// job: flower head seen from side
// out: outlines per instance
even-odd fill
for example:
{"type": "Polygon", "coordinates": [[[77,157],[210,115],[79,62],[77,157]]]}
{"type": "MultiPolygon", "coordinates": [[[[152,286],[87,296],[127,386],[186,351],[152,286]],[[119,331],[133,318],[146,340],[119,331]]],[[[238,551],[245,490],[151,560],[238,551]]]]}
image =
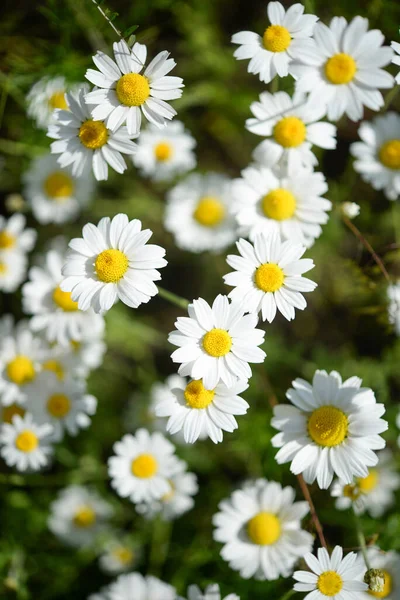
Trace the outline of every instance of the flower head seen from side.
{"type": "Polygon", "coordinates": [[[0,291],[6,293],[12,293],[16,291],[25,279],[27,270],[27,259],[24,253],[16,251],[5,251],[0,249],[0,291]]]}
{"type": "Polygon", "coordinates": [[[189,586],[188,591],[188,600],[240,600],[239,596],[235,594],[229,594],[222,599],[219,586],[218,584],[211,584],[206,587],[204,593],[201,590],[197,585],[193,585],[189,586]]]}
{"type": "Polygon", "coordinates": [[[234,34],[231,41],[239,46],[234,53],[234,57],[239,60],[246,59],[251,59],[247,69],[249,73],[258,74],[261,81],[268,84],[276,75],[283,77],[290,73],[292,60],[301,58],[304,52],[307,57],[310,47],[310,39],[318,17],[311,15],[304,15],[304,7],[298,3],[292,5],[286,12],[281,2],[269,2],[267,11],[270,24],[265,30],[262,36],[250,31],[244,31],[234,34]]]}
{"type": "MultiPolygon", "coordinates": [[[[392,60],[392,63],[396,65],[400,66],[400,43],[398,42],[392,41],[391,43],[391,47],[395,53],[392,60]]],[[[400,70],[396,75],[395,79],[397,84],[400,84],[400,70]]]]}
{"type": "Polygon", "coordinates": [[[22,472],[28,471],[37,471],[48,465],[53,450],[50,439],[52,428],[50,424],[46,423],[40,425],[34,422],[32,416],[28,413],[23,416],[15,412],[11,423],[5,422],[0,426],[0,454],[8,466],[13,467],[22,472]]]}
{"type": "MultiPolygon", "coordinates": [[[[264,331],[256,328],[258,320],[256,314],[244,315],[245,309],[238,304],[230,303],[226,296],[218,295],[211,306],[202,298],[193,301],[188,308],[189,317],[179,317],[175,323],[177,329],[169,334],[169,342],[178,347],[171,356],[174,363],[181,363],[178,372],[184,376],[189,376],[197,381],[201,380],[205,390],[212,391],[222,381],[228,388],[234,386],[239,380],[246,382],[252,374],[249,362],[256,363],[262,363],[266,356],[265,352],[258,347],[264,342],[264,331]]],[[[194,420],[197,413],[193,413],[190,420],[194,420]]]]}
{"type": "Polygon", "coordinates": [[[362,120],[364,107],[377,111],[385,104],[380,89],[393,88],[394,78],[382,69],[392,61],[393,51],[390,47],[383,46],[384,36],[381,31],[375,29],[368,31],[368,19],[356,15],[349,24],[344,17],[334,17],[329,26],[319,22],[314,26],[314,47],[308,54],[292,65],[293,74],[296,79],[296,90],[302,93],[310,93],[310,102],[317,101],[324,107],[329,120],[338,121],[344,113],[353,121],[362,120]]]}
{"type": "Polygon", "coordinates": [[[107,589],[107,600],[176,600],[177,597],[175,588],[157,578],[150,575],[144,576],[139,573],[134,572],[128,574],[120,575],[115,582],[111,583],[107,589]]]}
{"type": "Polygon", "coordinates": [[[354,477],[363,478],[368,476],[368,469],[377,465],[378,457],[374,451],[384,448],[386,441],[379,435],[388,429],[388,423],[381,418],[385,411],[384,404],[377,404],[373,391],[368,388],[361,388],[361,379],[353,377],[343,382],[338,372],[316,371],[312,385],[302,379],[294,380],[286,395],[292,405],[279,405],[274,407],[274,416],[271,422],[272,426],[280,431],[272,440],[272,445],[280,449],[275,457],[279,465],[291,461],[291,471],[295,474],[303,473],[306,483],[313,483],[316,479],[321,489],[328,489],[335,473],[345,484],[351,484],[354,477]]]}
{"type": "MultiPolygon", "coordinates": [[[[398,552],[392,551],[385,552],[377,547],[369,547],[367,550],[367,557],[372,569],[378,569],[383,571],[384,579],[383,590],[379,592],[375,592],[371,590],[367,590],[362,596],[362,600],[371,600],[371,596],[387,600],[398,600],[400,592],[400,555],[398,552]]],[[[365,571],[366,567],[363,558],[361,558],[365,571]]]]}
{"type": "Polygon", "coordinates": [[[390,323],[393,324],[396,334],[400,336],[400,281],[389,285],[387,291],[387,295],[389,303],[388,306],[388,315],[390,323]]]}
{"type": "Polygon", "coordinates": [[[129,135],[125,126],[112,131],[106,126],[103,120],[93,120],[89,107],[83,100],[87,91],[85,87],[74,93],[68,93],[66,97],[69,110],[57,110],[55,117],[55,123],[49,127],[47,136],[56,140],[51,145],[51,153],[58,155],[57,160],[62,169],[70,167],[73,177],[87,177],[91,170],[98,181],[108,180],[108,166],[119,173],[123,173],[127,167],[122,154],[132,155],[136,152],[137,146],[132,140],[133,135],[129,135]]]}
{"type": "Polygon", "coordinates": [[[132,308],[136,308],[141,304],[147,302],[159,292],[154,282],[162,278],[157,269],[168,264],[164,258],[165,251],[162,247],[146,243],[152,235],[151,229],[141,230],[142,224],[137,218],[130,222],[126,214],[118,214],[112,219],[105,217],[96,226],[90,223],[84,226],[82,233],[84,237],[71,240],[69,244],[70,249],[62,273],[65,278],[59,286],[63,293],[70,292],[72,301],[77,303],[79,309],[84,311],[92,308],[97,313],[107,312],[118,299],[132,308]]]}
{"type": "Polygon", "coordinates": [[[357,203],[353,202],[343,202],[341,205],[341,211],[343,215],[352,220],[360,214],[360,207],[357,203]]]}
{"type": "Polygon", "coordinates": [[[296,571],[293,576],[297,583],[294,586],[294,590],[300,592],[309,592],[304,599],[315,600],[326,600],[326,598],[343,598],[343,600],[349,600],[356,597],[361,597],[363,592],[368,589],[368,585],[359,579],[364,569],[362,561],[359,560],[356,553],[351,552],[343,558],[343,550],[340,546],[336,546],[330,556],[326,548],[318,548],[318,558],[311,553],[307,553],[304,558],[311,571],[296,571]]]}
{"type": "Polygon", "coordinates": [[[8,253],[27,253],[31,251],[35,245],[37,234],[36,230],[30,228],[26,228],[26,217],[19,213],[14,213],[8,220],[4,217],[0,215],[0,252],[2,256],[8,253]]]}
{"type": "Polygon", "coordinates": [[[137,562],[140,550],[136,543],[131,537],[127,536],[122,533],[116,532],[115,536],[110,539],[105,543],[103,552],[99,558],[99,564],[102,571],[108,574],[114,575],[131,570],[135,563],[137,562]]]}
{"type": "Polygon", "coordinates": [[[68,105],[66,99],[66,94],[68,86],[64,77],[48,78],[50,77],[43,77],[32,86],[27,96],[28,109],[27,112],[30,117],[35,120],[38,128],[45,129],[54,122],[54,110],[59,109],[68,110],[68,105]]]}
{"type": "Polygon", "coordinates": [[[197,253],[205,251],[218,252],[230,245],[236,238],[236,225],[230,209],[232,198],[230,188],[232,183],[226,176],[213,173],[209,173],[204,175],[192,174],[172,188],[167,196],[167,203],[164,221],[165,228],[174,235],[176,245],[181,249],[197,253]]]}
{"type": "Polygon", "coordinates": [[[241,577],[248,579],[252,577],[261,580],[274,580],[281,576],[288,577],[296,561],[312,549],[313,537],[301,528],[300,520],[309,512],[307,502],[294,502],[295,490],[290,487],[283,488],[277,482],[260,479],[234,492],[230,498],[221,502],[219,506],[220,511],[213,518],[215,540],[224,544],[221,553],[222,558],[227,561],[232,569],[240,572],[241,577]]]}
{"type": "Polygon", "coordinates": [[[98,52],[92,59],[99,70],[89,69],[86,73],[86,79],[99,88],[87,94],[86,102],[92,105],[92,115],[95,120],[106,120],[107,126],[113,132],[125,123],[130,136],[140,134],[142,114],[151,123],[160,128],[164,127],[167,121],[172,119],[176,115],[176,111],[166,102],[182,96],[183,79],[176,77],[166,75],[177,65],[167,51],[160,52],[145,68],[147,49],[145,45],[136,42],[130,50],[125,40],[113,43],[113,49],[115,61],[102,52],[98,52]]]}

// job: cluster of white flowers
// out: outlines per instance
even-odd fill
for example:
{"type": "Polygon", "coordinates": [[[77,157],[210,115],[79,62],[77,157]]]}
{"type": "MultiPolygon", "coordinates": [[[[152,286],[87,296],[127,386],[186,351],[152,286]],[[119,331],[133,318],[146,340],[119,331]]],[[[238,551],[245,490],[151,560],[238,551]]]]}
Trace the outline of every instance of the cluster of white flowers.
{"type": "Polygon", "coordinates": [[[33,248],[35,244],[37,235],[35,230],[26,227],[26,218],[21,214],[16,213],[7,220],[0,214],[0,292],[14,293],[24,280],[26,276],[27,266],[27,255],[33,248]]]}

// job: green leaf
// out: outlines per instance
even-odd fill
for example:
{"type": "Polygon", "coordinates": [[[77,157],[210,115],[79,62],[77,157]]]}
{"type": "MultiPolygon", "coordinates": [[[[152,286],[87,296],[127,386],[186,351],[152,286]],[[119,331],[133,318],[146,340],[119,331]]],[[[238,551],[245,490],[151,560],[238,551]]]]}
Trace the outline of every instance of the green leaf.
{"type": "Polygon", "coordinates": [[[126,38],[128,37],[134,32],[138,29],[139,25],[134,25],[126,29],[123,33],[123,37],[126,38]]]}

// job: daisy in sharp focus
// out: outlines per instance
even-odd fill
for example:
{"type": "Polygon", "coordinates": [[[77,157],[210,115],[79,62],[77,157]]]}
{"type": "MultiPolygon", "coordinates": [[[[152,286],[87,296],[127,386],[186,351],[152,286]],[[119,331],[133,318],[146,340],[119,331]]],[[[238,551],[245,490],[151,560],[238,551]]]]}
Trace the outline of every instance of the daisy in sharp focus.
{"type": "Polygon", "coordinates": [[[234,180],[231,188],[232,198],[232,209],[240,229],[240,233],[254,241],[258,234],[263,233],[268,236],[275,232],[279,233],[282,238],[310,247],[322,232],[322,225],[328,222],[328,212],[332,206],[331,202],[322,196],[327,192],[328,188],[324,175],[320,173],[315,173],[305,168],[295,168],[285,169],[278,175],[268,168],[250,166],[242,171],[242,178],[234,180]]]}
{"type": "Polygon", "coordinates": [[[125,40],[113,43],[113,49],[115,61],[102,52],[98,52],[92,59],[99,70],[88,69],[85,77],[98,88],[87,94],[85,99],[87,103],[92,105],[91,110],[94,120],[106,120],[107,127],[113,132],[126,122],[128,134],[137,136],[140,132],[142,115],[151,123],[161,128],[177,114],[167,101],[182,97],[183,78],[166,76],[176,65],[167,51],[160,52],[145,68],[147,49],[145,45],[136,42],[130,50],[125,40]]]}
{"type": "Polygon", "coordinates": [[[229,594],[222,599],[220,591],[218,584],[211,584],[206,587],[204,593],[201,590],[197,585],[191,585],[188,589],[188,600],[240,600],[240,597],[235,594],[229,594]]]}
{"type": "Polygon", "coordinates": [[[232,244],[236,237],[236,226],[230,208],[232,200],[231,191],[231,182],[226,176],[213,173],[209,173],[205,175],[191,174],[168,192],[164,224],[166,229],[173,234],[176,244],[180,249],[198,253],[205,251],[218,252],[232,244]]]}
{"type": "Polygon", "coordinates": [[[48,78],[50,77],[43,77],[32,86],[27,96],[28,109],[27,110],[28,115],[36,121],[36,125],[42,129],[46,129],[48,125],[54,122],[54,113],[55,109],[61,109],[68,110],[68,105],[66,99],[66,94],[68,86],[64,77],[48,78]]]}
{"type": "Polygon", "coordinates": [[[295,474],[303,473],[305,481],[310,484],[317,480],[320,489],[328,489],[335,473],[345,484],[351,484],[354,477],[363,478],[368,476],[368,468],[377,466],[378,458],[374,450],[385,448],[385,441],[379,434],[387,430],[389,424],[381,418],[385,411],[384,404],[377,404],[373,391],[368,388],[361,388],[361,379],[353,377],[343,382],[341,376],[333,370],[329,375],[326,371],[317,371],[314,376],[312,385],[302,379],[297,379],[292,382],[293,387],[288,390],[286,394],[292,405],[282,404],[274,407],[274,416],[271,422],[272,426],[281,431],[271,439],[274,448],[280,448],[275,457],[279,465],[291,461],[291,471],[295,474]]]}
{"type": "Polygon", "coordinates": [[[90,223],[85,225],[82,231],[83,238],[75,238],[69,242],[70,249],[62,273],[65,278],[60,285],[62,292],[71,292],[71,299],[78,304],[79,309],[85,311],[91,307],[97,313],[103,313],[109,310],[118,299],[132,308],[136,308],[141,304],[147,302],[159,292],[154,282],[162,279],[157,269],[165,266],[168,262],[164,259],[165,251],[162,247],[146,243],[152,235],[151,229],[141,230],[142,224],[136,219],[129,221],[126,214],[118,214],[112,219],[105,217],[96,226],[90,223]]]}
{"type": "MultiPolygon", "coordinates": [[[[392,551],[385,552],[377,547],[367,547],[367,554],[368,560],[372,569],[379,569],[383,570],[384,576],[384,584],[382,592],[373,592],[371,589],[362,594],[362,600],[371,600],[371,596],[373,596],[387,600],[399,600],[400,596],[400,555],[398,552],[392,551]]],[[[364,564],[364,560],[361,556],[360,558],[364,564]]],[[[364,565],[364,571],[366,568],[364,565]]]]}
{"type": "Polygon", "coordinates": [[[106,596],[107,600],[176,600],[177,597],[175,588],[150,575],[143,576],[139,573],[129,573],[131,574],[120,575],[115,582],[111,583],[108,587],[106,596]]]}
{"type": "Polygon", "coordinates": [[[315,267],[312,259],[302,258],[306,248],[289,240],[282,243],[279,234],[275,232],[268,236],[264,233],[256,236],[254,246],[242,238],[236,244],[241,256],[233,255],[228,255],[227,262],[235,271],[224,276],[225,284],[235,287],[229,294],[233,302],[241,302],[248,313],[261,313],[263,321],[273,322],[278,309],[289,321],[295,318],[295,308],[302,310],[306,307],[306,302],[301,292],[311,292],[316,288],[317,284],[301,275],[315,267]]]}
{"type": "Polygon", "coordinates": [[[99,558],[99,564],[102,571],[108,574],[119,574],[131,570],[135,563],[137,562],[140,551],[136,543],[131,537],[127,536],[122,532],[115,532],[114,537],[107,541],[104,547],[104,551],[99,558]]]}
{"type": "Polygon", "coordinates": [[[123,173],[127,167],[122,154],[132,155],[136,152],[137,146],[132,140],[133,136],[128,134],[126,127],[121,127],[112,132],[102,120],[93,120],[90,111],[90,107],[86,104],[84,99],[87,89],[84,87],[74,94],[70,93],[66,95],[69,110],[60,110],[56,112],[54,125],[49,126],[47,137],[55,139],[51,144],[51,152],[58,155],[57,162],[63,168],[70,167],[73,177],[88,177],[91,170],[98,181],[108,180],[108,166],[119,173],[123,173]]]}
{"type": "Polygon", "coordinates": [[[394,83],[392,75],[382,69],[392,61],[393,51],[390,47],[382,46],[384,39],[382,32],[376,29],[368,31],[369,20],[356,15],[349,24],[344,17],[334,17],[329,26],[320,22],[315,25],[313,34],[314,46],[309,52],[307,56],[303,56],[291,66],[296,82],[296,91],[303,93],[310,93],[310,102],[318,102],[322,108],[325,104],[325,111],[329,120],[338,121],[344,113],[353,121],[359,121],[363,116],[363,107],[378,111],[385,103],[379,88],[384,89],[392,88],[394,83]]]}
{"type": "Polygon", "coordinates": [[[363,122],[358,131],[361,141],[351,144],[350,149],[351,154],[355,157],[354,168],[361,176],[363,180],[371,184],[374,189],[383,190],[388,200],[396,200],[400,194],[400,116],[393,112],[389,112],[368,122],[363,122]]]}
{"type": "Polygon", "coordinates": [[[4,217],[0,215],[0,253],[3,255],[9,252],[13,252],[26,253],[32,250],[36,242],[37,232],[31,228],[26,228],[26,217],[19,213],[14,213],[8,220],[4,217]]]}
{"type": "Polygon", "coordinates": [[[0,454],[9,467],[14,467],[19,471],[37,471],[49,464],[48,463],[53,450],[50,439],[52,432],[52,428],[49,423],[39,424],[35,423],[30,413],[23,416],[16,413],[12,418],[12,423],[4,422],[0,427],[0,454]]]}
{"type": "Polygon", "coordinates": [[[310,600],[326,600],[326,598],[349,600],[363,595],[362,592],[367,591],[368,587],[366,583],[360,581],[360,577],[365,569],[362,562],[358,558],[356,553],[351,552],[343,558],[343,550],[340,546],[336,546],[330,557],[328,551],[324,548],[318,548],[318,559],[312,553],[308,553],[303,557],[311,571],[296,571],[293,576],[295,580],[300,583],[295,583],[294,590],[300,592],[310,592],[303,598],[310,600]]]}
{"type": "Polygon", "coordinates": [[[241,577],[248,579],[252,577],[261,580],[276,580],[279,576],[288,577],[292,571],[294,564],[307,552],[311,550],[313,542],[312,535],[302,530],[300,521],[308,512],[308,504],[304,502],[294,502],[295,490],[289,486],[284,488],[277,482],[260,479],[234,492],[230,498],[221,502],[219,506],[220,512],[213,516],[214,540],[224,543],[221,553],[222,558],[227,561],[232,569],[240,572],[241,577]]]}
{"type": "Polygon", "coordinates": [[[300,4],[293,4],[286,12],[281,2],[269,2],[267,6],[267,12],[270,24],[265,30],[262,37],[256,33],[248,31],[243,31],[233,35],[231,41],[240,47],[234,51],[234,57],[238,59],[251,59],[248,66],[248,73],[258,74],[261,81],[268,84],[276,75],[283,77],[291,73],[291,64],[296,58],[300,59],[304,53],[306,58],[311,47],[310,40],[314,27],[319,17],[312,15],[304,15],[304,7],[300,4]]]}
{"type": "MultiPolygon", "coordinates": [[[[392,60],[392,63],[396,65],[400,65],[400,43],[393,41],[391,43],[391,47],[395,53],[392,60]]],[[[400,71],[396,74],[395,80],[397,84],[400,84],[400,71]]]]}
{"type": "MultiPolygon", "coordinates": [[[[179,348],[170,355],[174,363],[181,363],[178,372],[183,376],[189,376],[196,380],[202,380],[202,384],[206,390],[214,390],[218,383],[222,382],[228,387],[234,386],[239,380],[246,382],[252,374],[249,362],[262,363],[266,356],[265,352],[258,347],[264,342],[264,331],[256,328],[258,320],[256,315],[244,315],[245,310],[240,305],[230,302],[226,296],[218,295],[211,306],[201,297],[188,306],[189,317],[179,317],[175,323],[177,329],[169,334],[169,342],[179,348]]],[[[189,421],[196,418],[192,416],[189,421]]]]}
{"type": "Polygon", "coordinates": [[[24,253],[17,251],[8,251],[0,250],[0,291],[7,293],[11,293],[15,292],[25,279],[27,268],[27,259],[24,253]]]}

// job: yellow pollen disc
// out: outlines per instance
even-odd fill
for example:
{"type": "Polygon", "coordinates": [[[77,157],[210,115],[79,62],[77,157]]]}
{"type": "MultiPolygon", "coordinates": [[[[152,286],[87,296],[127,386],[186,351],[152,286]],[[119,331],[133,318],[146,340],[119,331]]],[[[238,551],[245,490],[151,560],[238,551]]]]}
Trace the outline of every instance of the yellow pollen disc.
{"type": "Polygon", "coordinates": [[[370,492],[375,489],[379,481],[379,477],[378,473],[376,469],[370,469],[367,477],[363,478],[357,478],[357,484],[361,492],[366,494],[370,492]]]}
{"type": "Polygon", "coordinates": [[[33,363],[29,358],[23,355],[17,355],[12,361],[8,363],[6,369],[9,379],[18,385],[23,385],[31,381],[35,378],[35,371],[33,363]]]}
{"type": "Polygon", "coordinates": [[[135,73],[131,73],[122,76],[117,82],[116,91],[117,96],[120,102],[126,106],[140,106],[147,100],[150,94],[150,88],[148,80],[145,76],[135,73]]]}
{"type": "Polygon", "coordinates": [[[204,349],[210,356],[217,357],[223,356],[227,354],[230,350],[232,345],[232,339],[228,332],[224,330],[215,328],[205,334],[203,338],[202,344],[204,349]]]}
{"type": "Polygon", "coordinates": [[[222,202],[217,198],[210,196],[206,196],[200,199],[193,214],[194,219],[203,226],[210,227],[215,227],[224,219],[226,211],[222,202]]]}
{"type": "Polygon", "coordinates": [[[10,405],[2,408],[2,418],[3,422],[10,423],[12,423],[12,418],[16,415],[18,415],[22,417],[26,414],[26,410],[16,404],[12,404],[10,405]]]}
{"type": "Polygon", "coordinates": [[[65,292],[61,290],[59,286],[54,289],[53,295],[53,300],[55,304],[66,312],[72,312],[78,310],[78,303],[71,299],[71,292],[65,292]]]}
{"type": "Polygon", "coordinates": [[[161,162],[166,161],[171,158],[171,157],[173,153],[173,149],[172,147],[169,143],[165,142],[160,142],[155,146],[154,151],[155,156],[157,160],[161,162]]]}
{"type": "Polygon", "coordinates": [[[271,263],[266,263],[259,266],[256,271],[254,278],[256,284],[258,288],[265,292],[274,292],[278,290],[282,287],[284,280],[284,275],[282,270],[277,264],[271,263]]]}
{"type": "Polygon", "coordinates": [[[106,249],[97,256],[95,263],[95,270],[97,275],[100,280],[106,283],[117,283],[124,275],[128,268],[128,260],[125,254],[119,250],[115,249],[106,249]]]}
{"type": "Polygon", "coordinates": [[[284,27],[280,25],[270,25],[265,31],[263,35],[263,42],[265,49],[271,52],[276,53],[282,52],[286,50],[289,46],[291,42],[291,36],[288,30],[284,27]]]}
{"type": "Polygon", "coordinates": [[[43,186],[46,193],[50,198],[60,201],[71,196],[73,192],[74,188],[73,180],[70,176],[63,172],[59,171],[60,172],[55,172],[49,175],[44,182],[43,186]]]}
{"type": "Polygon", "coordinates": [[[340,53],[329,58],[325,64],[325,74],[328,80],[335,85],[346,84],[352,81],[357,71],[357,66],[355,60],[349,55],[344,53],[340,53]]]}
{"type": "Polygon", "coordinates": [[[71,404],[70,400],[67,395],[61,394],[54,394],[48,398],[47,405],[47,410],[53,417],[58,418],[62,418],[69,413],[71,408],[71,404]]]}
{"type": "Polygon", "coordinates": [[[59,362],[55,360],[51,359],[42,364],[43,368],[43,369],[51,371],[55,373],[57,377],[60,381],[64,380],[64,376],[65,376],[64,370],[60,362],[59,362]]]}
{"type": "Polygon", "coordinates": [[[384,575],[384,586],[382,591],[380,592],[374,592],[370,590],[368,590],[370,594],[378,598],[385,598],[390,595],[393,589],[393,582],[391,574],[387,571],[383,569],[384,575]]]}
{"type": "Polygon", "coordinates": [[[382,163],[386,167],[391,169],[398,170],[400,169],[400,140],[394,139],[386,142],[382,145],[379,151],[379,159],[382,163]]]}
{"type": "Polygon", "coordinates": [[[117,547],[119,548],[115,548],[112,552],[113,555],[121,564],[125,565],[130,564],[133,560],[134,556],[133,552],[129,548],[123,547],[117,547]]]}
{"type": "Polygon", "coordinates": [[[93,150],[100,148],[107,143],[108,137],[108,132],[106,127],[102,121],[87,120],[80,127],[78,136],[82,144],[86,147],[93,150]]]}
{"type": "Polygon", "coordinates": [[[293,194],[288,190],[281,188],[277,188],[268,193],[262,200],[262,209],[266,217],[279,221],[290,219],[294,215],[296,208],[296,200],[293,194]]]}
{"type": "Polygon", "coordinates": [[[203,385],[202,380],[194,380],[187,385],[184,392],[184,396],[186,401],[186,404],[192,408],[199,409],[203,409],[207,407],[212,401],[215,393],[214,390],[209,390],[205,389],[203,385]]]}
{"type": "Polygon", "coordinates": [[[69,110],[68,105],[66,101],[65,94],[63,91],[59,91],[57,92],[56,92],[50,97],[48,102],[51,109],[60,109],[69,110]]]}
{"type": "Polygon", "coordinates": [[[273,134],[275,141],[283,147],[286,148],[298,147],[306,140],[306,127],[303,121],[297,117],[289,116],[282,119],[276,124],[273,130],[273,134]]]}
{"type": "Polygon", "coordinates": [[[0,249],[9,249],[15,246],[16,238],[7,232],[8,231],[2,230],[4,231],[0,231],[0,249]]]}
{"type": "Polygon", "coordinates": [[[150,454],[142,454],[135,458],[132,462],[131,467],[131,471],[134,476],[140,478],[146,479],[154,476],[158,469],[158,464],[155,458],[150,454]]]}
{"type": "Polygon", "coordinates": [[[322,446],[326,447],[330,447],[338,445],[343,442],[347,434],[348,426],[348,419],[344,412],[333,406],[323,406],[313,411],[308,421],[308,432],[313,441],[322,446]]]}
{"type": "Polygon", "coordinates": [[[261,545],[272,545],[278,540],[281,534],[281,527],[279,519],[274,514],[266,512],[261,512],[253,517],[247,524],[247,532],[249,537],[254,544],[261,545]]]}
{"type": "Polygon", "coordinates": [[[17,436],[15,440],[15,445],[20,452],[29,453],[33,451],[38,447],[39,441],[35,433],[30,430],[25,430],[20,432],[17,436]]]}
{"type": "Polygon", "coordinates": [[[359,498],[361,494],[360,490],[358,486],[354,484],[349,484],[344,486],[343,491],[343,495],[348,498],[353,502],[359,498]]]}
{"type": "Polygon", "coordinates": [[[81,506],[76,512],[73,518],[74,525],[80,528],[86,528],[90,527],[94,524],[96,520],[96,516],[95,512],[92,507],[88,506],[81,506]]]}
{"type": "Polygon", "coordinates": [[[5,275],[7,273],[8,269],[7,265],[4,263],[0,261],[0,275],[5,275]]]}
{"type": "Polygon", "coordinates": [[[334,596],[341,591],[343,585],[343,581],[341,577],[337,572],[333,571],[325,571],[318,577],[317,586],[318,590],[324,595],[329,596],[334,596]]]}

